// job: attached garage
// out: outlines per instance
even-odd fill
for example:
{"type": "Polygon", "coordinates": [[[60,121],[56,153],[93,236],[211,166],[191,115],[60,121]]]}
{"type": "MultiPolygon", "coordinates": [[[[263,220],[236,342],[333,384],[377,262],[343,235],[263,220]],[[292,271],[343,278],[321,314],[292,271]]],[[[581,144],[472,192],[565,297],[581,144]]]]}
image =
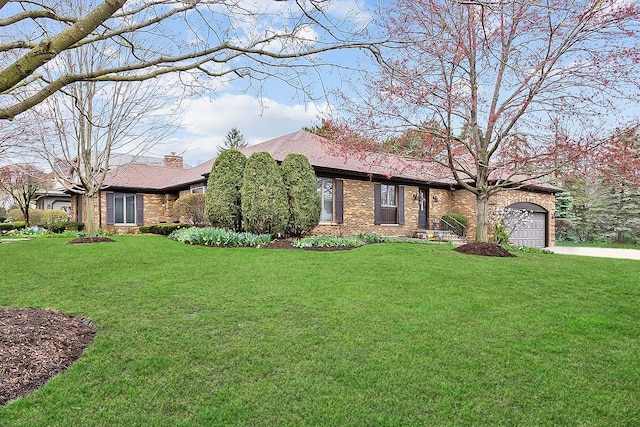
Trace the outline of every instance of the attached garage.
{"type": "MultiPolygon", "coordinates": [[[[526,210],[532,212],[531,219],[528,224],[525,224],[513,232],[510,237],[510,241],[514,244],[532,247],[543,248],[547,246],[547,222],[548,212],[542,207],[536,204],[530,203],[516,203],[508,206],[508,209],[521,210],[526,210]]],[[[509,218],[505,218],[508,222],[509,218]]]]}

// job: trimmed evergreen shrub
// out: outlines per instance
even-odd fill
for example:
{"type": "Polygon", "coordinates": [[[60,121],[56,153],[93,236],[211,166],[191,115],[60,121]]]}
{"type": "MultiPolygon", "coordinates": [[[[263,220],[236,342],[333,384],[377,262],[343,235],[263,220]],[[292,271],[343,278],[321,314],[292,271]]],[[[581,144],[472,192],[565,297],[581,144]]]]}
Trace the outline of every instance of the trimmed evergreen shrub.
{"type": "Polygon", "coordinates": [[[0,232],[4,232],[12,230],[15,228],[13,223],[0,223],[0,232]]]}
{"type": "Polygon", "coordinates": [[[139,233],[143,233],[143,228],[145,233],[158,234],[168,236],[174,231],[183,228],[191,227],[187,224],[175,223],[161,223],[159,224],[155,224],[147,227],[140,227],[138,230],[139,233]]]}
{"type": "Polygon", "coordinates": [[[26,222],[24,221],[13,221],[13,225],[16,230],[24,229],[26,225],[26,222]]]}
{"type": "Polygon", "coordinates": [[[212,225],[216,227],[231,229],[238,231],[242,229],[241,190],[243,179],[243,173],[245,168],[246,158],[239,150],[233,149],[229,149],[224,151],[216,158],[211,171],[207,185],[205,200],[205,215],[212,225]]]}
{"type": "Polygon", "coordinates": [[[205,208],[206,194],[187,194],[180,197],[175,201],[173,208],[174,212],[181,220],[185,220],[192,225],[201,226],[206,225],[208,221],[205,215],[205,208]]]}
{"type": "Polygon", "coordinates": [[[288,219],[289,214],[287,194],[283,179],[276,162],[268,152],[255,152],[247,160],[244,171],[243,182],[241,190],[241,206],[244,219],[244,229],[252,233],[276,235],[284,232],[288,219]]]}
{"type": "Polygon", "coordinates": [[[313,229],[320,222],[321,206],[321,201],[320,196],[317,190],[317,183],[314,171],[307,157],[301,154],[292,153],[287,155],[280,167],[287,193],[289,212],[289,220],[286,229],[287,234],[295,236],[303,236],[313,229]]]}

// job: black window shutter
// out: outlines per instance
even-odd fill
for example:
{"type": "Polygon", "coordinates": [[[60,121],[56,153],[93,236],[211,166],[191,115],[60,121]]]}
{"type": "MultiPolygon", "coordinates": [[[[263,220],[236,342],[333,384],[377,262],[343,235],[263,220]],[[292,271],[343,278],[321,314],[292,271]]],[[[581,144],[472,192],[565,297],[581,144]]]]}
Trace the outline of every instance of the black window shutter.
{"type": "Polygon", "coordinates": [[[381,206],[381,184],[374,184],[374,224],[378,225],[382,223],[381,206]]]}
{"type": "Polygon", "coordinates": [[[139,225],[144,225],[144,211],[143,198],[143,194],[136,194],[136,224],[139,225]]]}
{"type": "Polygon", "coordinates": [[[106,219],[107,225],[113,225],[115,222],[114,199],[114,193],[110,192],[106,192],[106,219]]]}
{"type": "Polygon", "coordinates": [[[398,186],[398,216],[397,220],[399,225],[404,225],[405,220],[404,207],[404,191],[405,187],[403,186],[398,186]]]}
{"type": "Polygon", "coordinates": [[[335,220],[337,224],[343,224],[343,209],[344,205],[343,200],[343,180],[339,179],[335,179],[335,220]]]}

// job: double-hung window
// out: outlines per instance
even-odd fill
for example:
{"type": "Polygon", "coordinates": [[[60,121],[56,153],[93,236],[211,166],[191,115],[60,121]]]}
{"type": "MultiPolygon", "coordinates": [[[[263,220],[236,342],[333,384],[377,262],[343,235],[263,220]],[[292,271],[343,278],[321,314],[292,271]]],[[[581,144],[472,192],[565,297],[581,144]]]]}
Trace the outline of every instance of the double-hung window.
{"type": "Polygon", "coordinates": [[[400,186],[392,184],[375,184],[374,189],[374,193],[375,209],[374,207],[375,224],[404,224],[404,186],[400,186]]]}

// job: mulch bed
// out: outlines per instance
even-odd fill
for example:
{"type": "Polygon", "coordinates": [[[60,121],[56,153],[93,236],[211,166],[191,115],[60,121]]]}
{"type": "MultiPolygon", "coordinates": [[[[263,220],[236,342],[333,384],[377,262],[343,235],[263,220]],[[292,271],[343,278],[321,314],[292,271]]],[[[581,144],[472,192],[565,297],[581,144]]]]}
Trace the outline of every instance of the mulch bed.
{"type": "Polygon", "coordinates": [[[466,254],[478,255],[482,256],[501,257],[514,257],[514,255],[502,247],[496,244],[476,242],[472,242],[458,247],[454,249],[455,251],[466,254]]]}
{"type": "Polygon", "coordinates": [[[96,237],[79,237],[75,239],[68,242],[66,243],[69,244],[76,244],[89,243],[110,242],[116,242],[112,239],[107,237],[94,236],[96,237]]]}
{"type": "Polygon", "coordinates": [[[88,319],[48,310],[29,308],[20,309],[0,307],[0,408],[16,398],[24,396],[45,384],[49,379],[62,372],[81,356],[84,351],[92,342],[95,335],[95,325],[88,319]]]}

